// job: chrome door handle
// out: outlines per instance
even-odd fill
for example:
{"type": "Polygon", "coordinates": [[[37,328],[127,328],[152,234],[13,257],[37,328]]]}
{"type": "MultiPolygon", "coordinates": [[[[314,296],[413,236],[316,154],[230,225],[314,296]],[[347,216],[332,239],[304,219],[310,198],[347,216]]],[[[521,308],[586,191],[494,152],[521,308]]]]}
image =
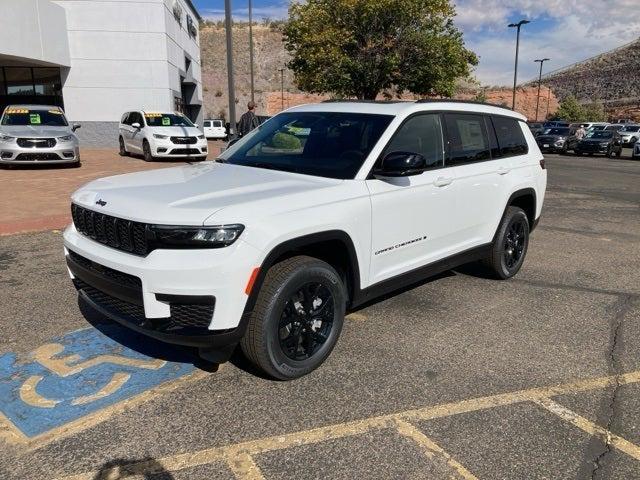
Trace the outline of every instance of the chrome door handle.
{"type": "Polygon", "coordinates": [[[499,167],[497,171],[498,174],[503,175],[507,174],[512,170],[509,168],[503,167],[499,167]]]}
{"type": "Polygon", "coordinates": [[[434,185],[438,187],[443,187],[448,185],[452,183],[453,179],[452,177],[439,177],[434,181],[434,185]]]}

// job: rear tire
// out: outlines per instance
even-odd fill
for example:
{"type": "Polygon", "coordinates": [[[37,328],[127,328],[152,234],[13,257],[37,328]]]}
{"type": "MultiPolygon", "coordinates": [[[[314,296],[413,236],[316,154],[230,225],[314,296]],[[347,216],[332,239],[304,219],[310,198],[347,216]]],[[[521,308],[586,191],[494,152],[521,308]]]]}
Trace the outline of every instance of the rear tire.
{"type": "Polygon", "coordinates": [[[524,211],[520,207],[509,206],[499,226],[489,254],[482,262],[488,267],[495,278],[502,279],[507,279],[513,277],[520,269],[524,261],[528,246],[530,228],[528,219],[524,211]]]}
{"type": "Polygon", "coordinates": [[[345,314],[346,300],[345,287],[339,274],[328,264],[315,258],[304,256],[296,256],[278,263],[270,268],[262,285],[244,337],[241,342],[241,347],[248,360],[268,375],[278,380],[290,380],[306,375],[322,364],[334,348],[341,331],[345,314]]]}
{"type": "Polygon", "coordinates": [[[150,146],[146,138],[143,142],[143,153],[144,161],[149,162],[153,162],[155,159],[151,152],[150,146]]]}

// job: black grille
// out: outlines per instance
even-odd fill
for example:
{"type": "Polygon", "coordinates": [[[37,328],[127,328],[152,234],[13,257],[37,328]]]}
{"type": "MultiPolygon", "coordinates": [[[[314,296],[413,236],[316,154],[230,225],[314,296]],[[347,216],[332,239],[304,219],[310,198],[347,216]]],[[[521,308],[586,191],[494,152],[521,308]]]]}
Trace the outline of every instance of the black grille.
{"type": "Polygon", "coordinates": [[[56,138],[18,138],[17,141],[18,146],[25,148],[50,148],[56,145],[56,138]]]}
{"type": "Polygon", "coordinates": [[[75,227],[80,233],[108,246],[116,249],[143,256],[148,254],[150,250],[149,243],[147,239],[147,224],[122,219],[104,214],[72,204],[71,209],[72,216],[75,227]]]}
{"type": "Polygon", "coordinates": [[[85,268],[94,272],[102,276],[110,279],[120,284],[137,288],[141,290],[142,288],[142,284],[140,278],[123,272],[118,271],[92,261],[80,255],[73,251],[69,250],[69,256],[77,263],[85,268]]]}
{"type": "Polygon", "coordinates": [[[177,144],[196,144],[197,142],[197,138],[195,137],[183,137],[173,136],[171,137],[170,138],[172,143],[177,144]]]}
{"type": "Polygon", "coordinates": [[[20,161],[47,160],[60,160],[59,154],[51,153],[21,153],[14,159],[20,161]]]}
{"type": "Polygon", "coordinates": [[[206,334],[211,333],[208,329],[214,310],[214,304],[170,304],[170,317],[149,319],[145,317],[143,306],[124,301],[99,290],[76,278],[74,284],[78,290],[82,290],[89,298],[99,306],[122,319],[134,323],[139,326],[164,333],[189,334],[206,334]]]}
{"type": "Polygon", "coordinates": [[[201,154],[200,150],[195,148],[178,148],[170,150],[170,154],[178,155],[197,154],[201,154]]]}

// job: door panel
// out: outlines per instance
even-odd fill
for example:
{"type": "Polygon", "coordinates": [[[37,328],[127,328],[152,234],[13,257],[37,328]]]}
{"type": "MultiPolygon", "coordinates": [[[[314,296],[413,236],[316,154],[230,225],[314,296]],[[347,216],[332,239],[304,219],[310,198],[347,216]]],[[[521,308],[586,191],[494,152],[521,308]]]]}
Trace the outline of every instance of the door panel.
{"type": "Polygon", "coordinates": [[[408,118],[399,128],[386,147],[381,157],[393,152],[403,152],[418,153],[425,158],[428,169],[420,175],[401,177],[379,177],[366,181],[371,197],[372,211],[372,246],[370,276],[370,285],[409,271],[447,256],[451,252],[452,226],[450,219],[450,211],[457,187],[454,171],[444,168],[444,147],[440,114],[419,114],[408,118]]]}

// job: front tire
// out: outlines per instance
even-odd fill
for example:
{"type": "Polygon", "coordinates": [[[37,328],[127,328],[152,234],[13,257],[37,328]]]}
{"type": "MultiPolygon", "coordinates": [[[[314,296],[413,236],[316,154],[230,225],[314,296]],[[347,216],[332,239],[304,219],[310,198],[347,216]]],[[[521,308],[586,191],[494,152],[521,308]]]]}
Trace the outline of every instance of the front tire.
{"type": "Polygon", "coordinates": [[[143,151],[144,161],[149,162],[153,162],[155,159],[151,152],[150,146],[147,140],[143,140],[143,151]]]}
{"type": "Polygon", "coordinates": [[[513,277],[520,269],[524,261],[528,246],[530,228],[528,219],[524,211],[520,207],[509,206],[500,224],[490,251],[489,255],[485,258],[483,263],[489,268],[494,276],[499,279],[507,279],[513,277]]]}
{"type": "Polygon", "coordinates": [[[241,346],[246,357],[258,368],[275,379],[290,380],[308,374],[322,364],[334,348],[341,331],[345,314],[346,300],[345,287],[339,274],[328,264],[315,258],[304,256],[296,256],[278,263],[270,268],[262,285],[241,346]]]}

